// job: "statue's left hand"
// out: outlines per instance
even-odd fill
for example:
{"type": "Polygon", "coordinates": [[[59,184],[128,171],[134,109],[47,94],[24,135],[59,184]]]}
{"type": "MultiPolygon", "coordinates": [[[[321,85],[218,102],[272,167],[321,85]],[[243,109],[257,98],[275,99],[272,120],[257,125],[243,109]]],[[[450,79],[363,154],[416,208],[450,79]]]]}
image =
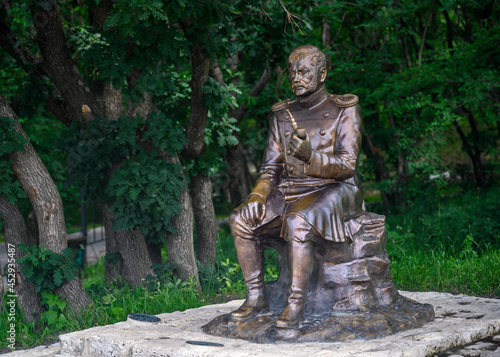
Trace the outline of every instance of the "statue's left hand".
{"type": "Polygon", "coordinates": [[[289,147],[293,156],[307,163],[310,159],[312,154],[312,149],[308,134],[306,134],[306,138],[302,139],[294,133],[292,133],[291,138],[289,143],[289,147]]]}

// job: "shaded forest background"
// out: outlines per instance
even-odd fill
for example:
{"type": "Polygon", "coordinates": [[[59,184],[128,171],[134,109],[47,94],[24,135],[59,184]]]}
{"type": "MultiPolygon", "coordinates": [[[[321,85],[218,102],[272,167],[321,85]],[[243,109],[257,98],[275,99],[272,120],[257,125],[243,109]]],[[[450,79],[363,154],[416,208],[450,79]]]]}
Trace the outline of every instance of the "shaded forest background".
{"type": "Polygon", "coordinates": [[[23,276],[15,287],[28,322],[37,320],[47,305],[42,299],[42,292],[54,292],[76,313],[93,304],[66,253],[66,232],[79,228],[81,199],[100,204],[106,235],[105,281],[124,280],[131,287],[141,286],[153,271],[151,265],[167,262],[176,275],[201,291],[200,270],[217,264],[217,216],[224,216],[245,200],[255,180],[265,143],[273,103],[292,97],[287,78],[287,56],[292,49],[303,44],[314,44],[327,54],[329,75],[325,84],[331,93],[359,95],[365,126],[360,167],[370,210],[391,215],[408,212],[421,214],[414,223],[427,239],[424,243],[399,230],[392,235],[394,242],[407,242],[409,249],[435,245],[436,230],[446,239],[439,244],[459,250],[465,247],[478,256],[488,249],[498,249],[499,218],[494,218],[500,171],[500,34],[498,1],[425,0],[417,2],[404,0],[300,1],[148,1],[137,0],[1,1],[0,10],[0,217],[5,241],[20,247],[15,253],[23,276]],[[440,214],[438,198],[451,196],[477,199],[477,214],[448,210],[440,221],[432,220],[440,214]],[[485,194],[491,198],[480,209],[479,202],[485,194]],[[160,254],[165,246],[168,259],[160,254]]]}

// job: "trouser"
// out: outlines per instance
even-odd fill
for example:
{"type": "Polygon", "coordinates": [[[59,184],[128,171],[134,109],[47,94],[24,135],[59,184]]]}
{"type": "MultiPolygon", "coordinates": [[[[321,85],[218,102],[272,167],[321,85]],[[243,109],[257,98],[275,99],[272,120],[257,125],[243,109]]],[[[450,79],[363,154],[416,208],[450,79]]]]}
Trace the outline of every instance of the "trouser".
{"type": "Polygon", "coordinates": [[[235,210],[230,219],[230,227],[233,235],[238,258],[247,288],[247,300],[255,295],[265,294],[264,279],[264,267],[262,242],[259,236],[268,234],[273,231],[279,232],[280,225],[284,225],[285,238],[289,246],[291,279],[290,292],[287,305],[294,304],[298,306],[298,311],[295,315],[302,315],[308,283],[313,269],[313,242],[318,235],[313,227],[298,215],[286,215],[283,220],[279,217],[265,225],[252,230],[240,215],[239,210],[235,210]]]}

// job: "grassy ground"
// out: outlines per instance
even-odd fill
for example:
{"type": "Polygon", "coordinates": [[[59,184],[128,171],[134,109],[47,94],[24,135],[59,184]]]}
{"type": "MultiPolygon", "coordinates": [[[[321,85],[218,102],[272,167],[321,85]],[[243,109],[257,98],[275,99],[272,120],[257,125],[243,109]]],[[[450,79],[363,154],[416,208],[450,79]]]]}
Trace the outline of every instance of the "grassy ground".
{"type": "MultiPolygon", "coordinates": [[[[495,298],[500,298],[500,219],[496,213],[500,196],[500,188],[495,188],[480,192],[475,191],[469,192],[454,191],[442,198],[439,192],[419,201],[399,214],[392,214],[387,217],[388,238],[387,249],[392,261],[391,275],[399,289],[405,290],[450,292],[495,298]]],[[[203,287],[203,294],[196,291],[191,282],[182,282],[171,275],[172,265],[155,266],[156,277],[149,277],[146,287],[134,289],[121,284],[105,285],[104,280],[104,263],[102,259],[96,264],[85,269],[84,284],[94,302],[95,308],[86,312],[79,318],[69,318],[64,305],[55,295],[44,295],[44,301],[48,309],[39,323],[21,324],[21,312],[17,310],[17,347],[24,348],[56,340],[58,334],[123,321],[129,313],[158,314],[202,306],[244,296],[245,290],[231,237],[226,226],[219,234],[217,265],[213,267],[200,267],[200,276],[203,287]]],[[[266,282],[277,278],[277,257],[275,252],[266,249],[266,282]]],[[[0,336],[6,336],[7,324],[1,323],[0,336]]],[[[0,312],[0,321],[7,321],[7,311],[0,312]]],[[[6,351],[7,342],[2,338],[0,348],[6,351]]]]}

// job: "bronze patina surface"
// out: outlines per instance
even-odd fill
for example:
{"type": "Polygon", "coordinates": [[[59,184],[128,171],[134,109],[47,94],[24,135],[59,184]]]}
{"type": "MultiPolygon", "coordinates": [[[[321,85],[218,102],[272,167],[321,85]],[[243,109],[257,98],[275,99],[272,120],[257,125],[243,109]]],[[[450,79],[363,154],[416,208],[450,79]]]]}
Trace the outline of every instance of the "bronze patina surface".
{"type": "Polygon", "coordinates": [[[401,297],[389,276],[389,259],[385,250],[386,236],[385,217],[365,211],[363,196],[357,170],[362,133],[362,117],[357,95],[349,94],[340,96],[327,93],[324,83],[327,74],[325,56],[316,47],[307,45],[293,50],[289,57],[288,69],[291,87],[297,98],[275,104],[272,108],[274,115],[258,180],[254,189],[245,203],[235,209],[229,222],[247,290],[247,298],[241,307],[230,314],[218,317],[204,327],[204,332],[261,342],[286,341],[339,341],[354,338],[371,338],[418,326],[434,318],[433,308],[401,297]],[[276,282],[264,285],[263,246],[268,246],[278,251],[280,275],[276,282]]]}

